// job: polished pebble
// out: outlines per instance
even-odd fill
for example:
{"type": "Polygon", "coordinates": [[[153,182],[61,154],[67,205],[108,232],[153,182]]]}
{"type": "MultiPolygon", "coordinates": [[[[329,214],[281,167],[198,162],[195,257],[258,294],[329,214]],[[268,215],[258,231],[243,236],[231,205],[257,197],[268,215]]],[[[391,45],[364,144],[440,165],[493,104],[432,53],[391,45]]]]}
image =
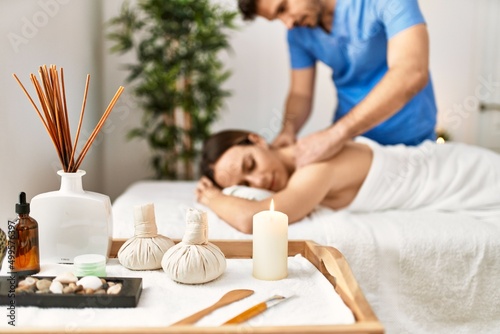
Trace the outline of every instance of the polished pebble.
{"type": "Polygon", "coordinates": [[[39,279],[33,278],[35,277],[28,276],[23,280],[18,283],[18,286],[21,287],[31,287],[35,285],[38,280],[39,279]]]}
{"type": "Polygon", "coordinates": [[[75,288],[71,286],[68,285],[68,286],[63,287],[63,294],[71,294],[75,292],[75,288]]]}
{"type": "Polygon", "coordinates": [[[36,286],[37,290],[48,290],[52,282],[50,280],[46,279],[41,279],[36,282],[36,286]]]}
{"type": "Polygon", "coordinates": [[[51,280],[47,278],[39,279],[38,278],[29,276],[19,282],[15,290],[16,293],[21,294],[30,294],[34,293],[39,294],[58,294],[99,295],[103,295],[107,294],[112,295],[116,295],[120,293],[122,289],[122,283],[110,281],[94,276],[86,276],[75,282],[72,282],[74,279],[64,273],[51,280]]]}
{"type": "Polygon", "coordinates": [[[58,275],[53,279],[64,284],[74,283],[78,281],[78,279],[73,273],[69,272],[65,272],[58,275]]]}
{"type": "Polygon", "coordinates": [[[53,280],[51,284],[49,289],[52,293],[57,294],[62,294],[63,292],[63,286],[61,282],[53,280]]]}
{"type": "Polygon", "coordinates": [[[77,283],[78,285],[82,285],[84,289],[91,289],[96,290],[102,287],[102,283],[99,277],[95,276],[84,276],[86,277],[82,277],[77,283]]]}
{"type": "Polygon", "coordinates": [[[109,288],[107,291],[107,294],[118,294],[121,290],[122,286],[121,282],[110,287],[109,288]]]}

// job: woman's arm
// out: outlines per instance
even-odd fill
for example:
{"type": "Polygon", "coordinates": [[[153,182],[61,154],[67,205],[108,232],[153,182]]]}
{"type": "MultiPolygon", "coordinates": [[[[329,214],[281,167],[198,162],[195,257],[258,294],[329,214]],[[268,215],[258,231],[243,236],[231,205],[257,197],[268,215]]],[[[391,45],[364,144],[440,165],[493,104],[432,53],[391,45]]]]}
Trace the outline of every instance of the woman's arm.
{"type": "MultiPolygon", "coordinates": [[[[300,220],[310,213],[325,197],[329,190],[331,189],[332,171],[331,165],[327,163],[317,163],[305,167],[295,172],[290,179],[286,188],[273,195],[275,209],[288,215],[289,223],[293,223],[300,220]]],[[[199,181],[197,189],[197,197],[199,202],[207,206],[213,211],[222,219],[238,230],[244,233],[252,234],[252,221],[253,215],[261,211],[269,210],[270,206],[271,198],[259,201],[249,200],[223,194],[221,190],[214,186],[210,180],[204,177],[199,181]]]]}
{"type": "Polygon", "coordinates": [[[207,177],[202,177],[199,182],[196,190],[198,202],[204,204],[217,214],[220,218],[238,230],[244,233],[251,234],[252,232],[252,215],[260,211],[265,210],[265,201],[270,202],[270,200],[258,201],[254,201],[223,194],[221,190],[213,185],[213,184],[207,177]]]}

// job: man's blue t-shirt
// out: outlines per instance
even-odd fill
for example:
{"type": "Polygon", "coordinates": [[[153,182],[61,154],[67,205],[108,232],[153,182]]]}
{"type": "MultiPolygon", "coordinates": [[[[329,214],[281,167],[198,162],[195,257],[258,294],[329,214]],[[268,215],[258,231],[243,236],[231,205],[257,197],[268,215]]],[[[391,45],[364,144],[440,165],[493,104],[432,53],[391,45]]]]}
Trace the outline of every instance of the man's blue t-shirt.
{"type": "MultiPolygon", "coordinates": [[[[366,96],[388,71],[387,58],[387,44],[389,39],[406,28],[425,22],[416,0],[337,0],[331,33],[327,33],[319,27],[315,28],[298,27],[288,31],[288,41],[293,69],[313,67],[318,59],[333,69],[332,77],[338,94],[338,104],[334,119],[336,121],[346,114],[366,96]]],[[[415,145],[426,139],[434,139],[437,108],[430,78],[427,86],[415,96],[397,113],[389,119],[368,131],[363,135],[383,144],[392,144],[403,143],[409,145],[415,145]]]]}

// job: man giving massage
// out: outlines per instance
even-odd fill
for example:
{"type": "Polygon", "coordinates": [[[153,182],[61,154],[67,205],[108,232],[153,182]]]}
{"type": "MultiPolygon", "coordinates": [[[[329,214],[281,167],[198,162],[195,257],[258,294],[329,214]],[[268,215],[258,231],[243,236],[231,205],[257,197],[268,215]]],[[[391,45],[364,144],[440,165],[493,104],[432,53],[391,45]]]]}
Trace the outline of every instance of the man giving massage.
{"type": "Polygon", "coordinates": [[[255,213],[269,209],[271,198],[260,200],[251,200],[223,194],[222,188],[238,185],[264,189],[274,192],[273,197],[276,209],[287,214],[291,223],[301,220],[319,204],[336,210],[343,209],[360,212],[396,209],[404,210],[421,209],[461,212],[492,221],[498,220],[500,209],[500,155],[486,149],[457,143],[440,145],[431,141],[412,147],[400,145],[392,146],[382,146],[370,140],[361,137],[346,144],[340,153],[328,160],[311,164],[297,169],[295,165],[295,151],[293,145],[282,148],[271,148],[262,137],[254,133],[238,130],[226,130],[213,135],[204,143],[201,165],[202,177],[198,183],[196,191],[198,201],[207,206],[225,221],[241,232],[252,233],[252,218],[255,213]]]}

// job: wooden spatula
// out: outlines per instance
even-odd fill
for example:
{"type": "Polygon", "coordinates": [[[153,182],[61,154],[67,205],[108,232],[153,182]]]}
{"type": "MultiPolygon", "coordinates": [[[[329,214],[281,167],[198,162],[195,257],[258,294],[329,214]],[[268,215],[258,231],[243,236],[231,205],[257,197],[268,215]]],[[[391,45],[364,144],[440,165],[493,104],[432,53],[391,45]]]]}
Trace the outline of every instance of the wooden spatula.
{"type": "Polygon", "coordinates": [[[252,290],[243,289],[234,290],[230,291],[225,294],[214,304],[210,306],[171,325],[172,326],[184,325],[193,324],[206,315],[221,307],[242,299],[248,297],[255,292],[252,290]]]}

